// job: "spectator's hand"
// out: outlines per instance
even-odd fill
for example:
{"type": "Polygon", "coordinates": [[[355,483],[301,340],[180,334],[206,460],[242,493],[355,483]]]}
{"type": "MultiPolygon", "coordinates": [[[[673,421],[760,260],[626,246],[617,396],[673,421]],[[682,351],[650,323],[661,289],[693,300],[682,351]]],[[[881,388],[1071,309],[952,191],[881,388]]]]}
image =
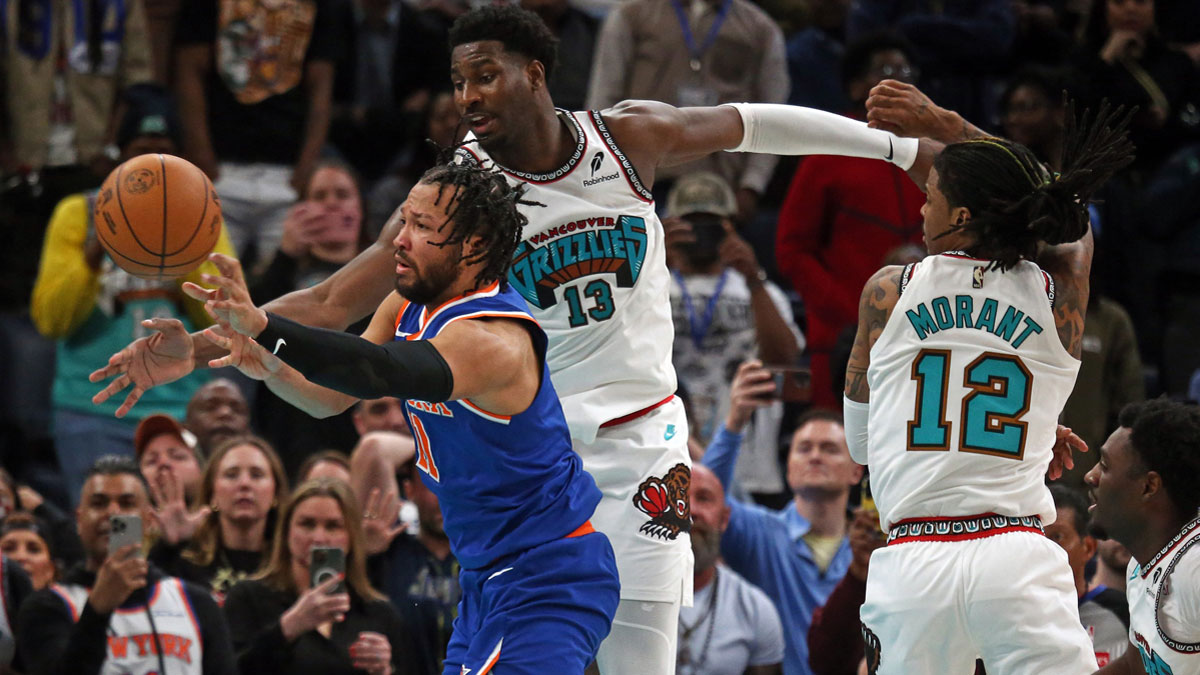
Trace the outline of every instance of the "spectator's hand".
{"type": "Polygon", "coordinates": [[[1122,58],[1135,58],[1139,57],[1144,47],[1144,39],[1136,32],[1129,30],[1113,30],[1100,52],[1100,58],[1110,64],[1122,58]]]}
{"type": "Polygon", "coordinates": [[[184,496],[182,481],[168,464],[159,468],[150,485],[152,496],[157,507],[152,514],[158,525],[163,538],[172,546],[190,540],[198,528],[211,513],[211,509],[207,505],[194,512],[189,512],[184,496]]]}
{"type": "Polygon", "coordinates": [[[110,614],[128,598],[132,592],[147,585],[148,562],[137,554],[139,544],[130,544],[119,549],[107,558],[98,570],[95,583],[89,594],[88,602],[97,613],[110,614]]]}
{"type": "Polygon", "coordinates": [[[185,293],[194,299],[204,302],[207,311],[221,324],[226,324],[235,331],[250,337],[255,337],[265,329],[268,319],[265,311],[255,306],[250,296],[240,263],[234,258],[218,253],[212,253],[209,258],[221,272],[221,276],[206,274],[202,275],[202,280],[216,287],[210,290],[188,281],[181,287],[185,293]]]}
{"type": "Polygon", "coordinates": [[[1064,470],[1074,469],[1073,451],[1086,452],[1090,449],[1085,442],[1069,428],[1058,424],[1056,431],[1056,439],[1052,452],[1052,458],[1047,471],[1047,478],[1053,481],[1061,477],[1064,470]]]}
{"type": "Polygon", "coordinates": [[[26,511],[33,512],[45,502],[43,496],[32,488],[26,485],[18,485],[17,490],[18,498],[22,508],[26,511]]]}
{"type": "Polygon", "coordinates": [[[210,360],[208,365],[212,368],[233,367],[249,378],[256,380],[266,380],[278,373],[284,364],[282,360],[269,352],[254,340],[232,329],[228,323],[219,322],[217,326],[208,327],[202,335],[218,346],[229,351],[226,356],[210,360]]]}
{"type": "Polygon", "coordinates": [[[690,223],[679,217],[672,216],[662,220],[664,231],[664,241],[667,265],[671,269],[679,269],[683,254],[681,247],[695,243],[695,236],[690,223]]]}
{"type": "Polygon", "coordinates": [[[334,586],[344,579],[344,574],[339,574],[304,592],[290,608],[284,612],[280,619],[281,628],[284,636],[289,642],[294,640],[301,635],[317,628],[326,623],[342,621],[346,612],[350,610],[350,599],[348,593],[329,594],[334,586]]]}
{"type": "Polygon", "coordinates": [[[852,553],[852,560],[847,572],[860,581],[866,582],[870,557],[873,551],[884,545],[885,539],[879,525],[879,514],[875,511],[859,507],[854,510],[854,516],[849,527],[849,540],[852,553]]]}
{"type": "Polygon", "coordinates": [[[962,133],[961,128],[955,128],[954,121],[958,116],[938,106],[914,85],[894,80],[887,79],[882,81],[870,90],[866,104],[868,126],[885,130],[904,137],[925,137],[945,142],[961,139],[962,133]]]}
{"type": "Polygon", "coordinates": [[[758,272],[760,267],[753,249],[748,242],[738,235],[729,221],[725,220],[723,224],[726,234],[718,248],[718,258],[724,265],[733,269],[743,276],[749,286],[753,287],[758,281],[758,272]]]}
{"type": "Polygon", "coordinates": [[[359,633],[358,639],[348,647],[354,668],[364,670],[370,675],[391,675],[391,646],[385,635],[374,632],[364,631],[359,633]]]}
{"type": "Polygon", "coordinates": [[[125,348],[109,358],[108,365],[91,373],[89,377],[89,382],[96,383],[111,377],[118,376],[104,389],[92,398],[93,404],[100,404],[133,384],[133,388],[115,414],[119,418],[124,417],[149,388],[178,380],[194,370],[192,339],[178,319],[154,318],[142,321],[142,326],[155,332],[150,336],[136,340],[125,348]]]}
{"type": "Polygon", "coordinates": [[[300,258],[306,254],[324,231],[326,226],[325,210],[320,206],[306,200],[293,206],[288,212],[283,225],[283,235],[280,245],[280,250],[291,258],[300,258]]]}
{"type": "Polygon", "coordinates": [[[738,222],[744,225],[750,223],[753,219],[757,211],[757,207],[759,199],[759,195],[755,190],[743,187],[739,189],[736,194],[736,200],[738,209],[737,216],[738,222]]]}
{"type": "Polygon", "coordinates": [[[365,542],[365,549],[368,555],[374,555],[387,550],[394,538],[407,528],[403,522],[397,524],[401,505],[396,491],[390,489],[385,496],[379,487],[372,489],[366,501],[363,513],[363,527],[365,542]]]}
{"type": "Polygon", "coordinates": [[[732,381],[730,394],[731,404],[725,427],[731,432],[740,433],[756,409],[768,406],[774,403],[777,394],[773,376],[759,360],[749,360],[740,365],[732,381]]]}

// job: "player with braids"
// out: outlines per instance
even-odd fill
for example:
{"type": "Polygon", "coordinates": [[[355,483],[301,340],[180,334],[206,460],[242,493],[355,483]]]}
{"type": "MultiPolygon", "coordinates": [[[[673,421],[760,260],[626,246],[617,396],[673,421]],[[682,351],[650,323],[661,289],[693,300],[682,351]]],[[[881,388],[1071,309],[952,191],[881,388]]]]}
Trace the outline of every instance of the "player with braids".
{"type": "MultiPolygon", "coordinates": [[[[265,384],[281,398],[319,418],[339,413],[362,399],[394,397],[405,401],[405,416],[416,443],[416,462],[422,481],[438,498],[451,548],[461,567],[462,598],[448,649],[465,672],[487,673],[503,654],[502,672],[584,672],[610,628],[620,598],[615,556],[608,538],[590,523],[602,495],[572,447],[567,424],[547,366],[547,337],[507,277],[526,218],[518,212],[524,187],[476,164],[440,165],[426,172],[399,209],[399,229],[392,242],[396,290],[383,301],[362,337],[302,325],[253,306],[237,260],[213,256],[223,276],[211,278],[219,292],[188,285],[184,291],[202,300],[223,328],[207,336],[231,352],[210,366],[231,365],[265,384]]],[[[365,518],[395,518],[395,514],[366,514],[365,518]]]]}
{"type": "Polygon", "coordinates": [[[1087,200],[1113,173],[1132,161],[1132,146],[1125,137],[1130,114],[1104,107],[1094,117],[1085,112],[1077,125],[1071,110],[1065,131],[1062,175],[1051,175],[1023,145],[987,136],[948,145],[935,160],[926,181],[927,200],[922,209],[928,257],[915,264],[882,268],[863,288],[856,338],[847,371],[844,405],[848,445],[855,460],[869,466],[874,497],[889,544],[873,554],[861,616],[865,640],[877,648],[871,673],[966,672],[981,657],[988,673],[1092,674],[1097,666],[1091,642],[1080,622],[1073,576],[1061,549],[1045,537],[1041,524],[1052,522],[1057,512],[1044,480],[1052,460],[1068,442],[1056,423],[1077,375],[1093,245],[1087,214],[1087,200]]]}

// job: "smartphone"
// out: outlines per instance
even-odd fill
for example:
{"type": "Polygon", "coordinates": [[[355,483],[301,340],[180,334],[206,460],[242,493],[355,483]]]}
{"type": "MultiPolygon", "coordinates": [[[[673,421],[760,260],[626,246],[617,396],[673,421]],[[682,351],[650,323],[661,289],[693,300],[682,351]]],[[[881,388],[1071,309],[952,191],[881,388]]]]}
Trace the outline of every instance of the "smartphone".
{"type": "Polygon", "coordinates": [[[143,526],[141,517],[137,515],[118,514],[110,517],[110,526],[107,553],[112,556],[117,550],[134,543],[139,546],[138,556],[140,553],[140,547],[143,541],[143,526]]]}
{"type": "MultiPolygon", "coordinates": [[[[332,576],[343,575],[345,571],[345,553],[342,549],[334,547],[312,547],[310,554],[310,587],[314,587],[326,581],[332,576]]],[[[333,594],[344,593],[346,588],[344,579],[334,586],[329,593],[333,594]]]]}
{"type": "Polygon", "coordinates": [[[775,393],[773,398],[787,402],[808,402],[811,398],[811,371],[808,367],[800,366],[780,366],[766,365],[765,369],[772,374],[775,384],[775,393]]]}

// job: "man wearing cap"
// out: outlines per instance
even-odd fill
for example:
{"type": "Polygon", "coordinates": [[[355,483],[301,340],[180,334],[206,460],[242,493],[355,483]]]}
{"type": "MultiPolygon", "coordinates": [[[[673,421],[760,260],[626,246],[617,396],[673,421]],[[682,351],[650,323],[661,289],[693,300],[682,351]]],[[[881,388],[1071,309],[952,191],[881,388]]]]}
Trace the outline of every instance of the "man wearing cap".
{"type": "MultiPolygon", "coordinates": [[[[53,394],[54,438],[67,495],[73,506],[82,490],[84,476],[96,457],[111,453],[132,454],[137,418],[115,419],[116,402],[94,406],[87,374],[129,339],[152,332],[143,322],[177,318],[192,328],[210,323],[202,305],[185,297],[178,288],[187,279],[199,283],[201,274],[215,271],[208,262],[180,280],[160,282],[133,277],[116,266],[105,253],[96,238],[92,220],[92,206],[96,191],[68,196],[57,205],[48,227],[31,304],[31,318],[41,334],[58,340],[53,394]]],[[[151,85],[137,85],[125,93],[127,113],[117,129],[122,161],[142,153],[176,153],[179,126],[167,92],[151,85]]],[[[162,411],[181,418],[191,393],[207,378],[197,373],[146,392],[144,412],[162,411]]],[[[229,254],[233,251],[223,231],[215,250],[229,254]]]]}
{"type": "Polygon", "coordinates": [[[194,434],[187,430],[174,418],[165,414],[153,414],[143,419],[136,428],[134,438],[135,456],[142,474],[149,485],[158,484],[162,472],[170,472],[177,481],[187,504],[194,505],[199,494],[203,472],[194,434]]]}
{"type": "MultiPolygon", "coordinates": [[[[738,208],[731,186],[715,173],[697,172],[680,177],[668,195],[665,228],[668,244],[668,261],[674,280],[670,292],[675,330],[673,358],[682,391],[686,390],[690,403],[689,424],[694,436],[706,445],[728,412],[730,381],[740,362],[756,357],[770,365],[794,366],[804,346],[804,338],[794,324],[790,306],[783,292],[767,279],[750,245],[735,232],[731,220],[738,208]]],[[[778,459],[779,434],[783,411],[781,401],[760,409],[745,430],[746,441],[736,478],[740,490],[756,493],[776,494],[784,491],[778,459]]]]}

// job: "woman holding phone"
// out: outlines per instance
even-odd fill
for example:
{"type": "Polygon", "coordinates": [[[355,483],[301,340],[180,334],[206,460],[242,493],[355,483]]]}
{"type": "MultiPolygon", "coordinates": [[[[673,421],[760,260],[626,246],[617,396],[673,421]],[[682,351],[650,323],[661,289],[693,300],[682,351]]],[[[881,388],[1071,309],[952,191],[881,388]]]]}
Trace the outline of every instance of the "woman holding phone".
{"type": "Polygon", "coordinates": [[[298,487],[282,510],[270,561],[256,577],[235,586],[226,599],[225,610],[234,640],[240,672],[246,675],[284,671],[291,675],[357,673],[365,670],[369,675],[392,675],[414,671],[409,633],[402,620],[384,596],[371,587],[366,575],[362,517],[350,488],[336,479],[322,478],[307,482],[298,487]]]}
{"type": "Polygon", "coordinates": [[[276,524],[278,507],[288,494],[288,484],[281,461],[270,444],[256,436],[240,436],[228,440],[215,450],[202,477],[199,503],[203,505],[198,511],[189,513],[180,481],[171,471],[159,471],[151,486],[157,507],[155,514],[162,537],[150,552],[149,559],[168,573],[209,588],[219,604],[234,584],[254,574],[268,556],[276,524]]]}

